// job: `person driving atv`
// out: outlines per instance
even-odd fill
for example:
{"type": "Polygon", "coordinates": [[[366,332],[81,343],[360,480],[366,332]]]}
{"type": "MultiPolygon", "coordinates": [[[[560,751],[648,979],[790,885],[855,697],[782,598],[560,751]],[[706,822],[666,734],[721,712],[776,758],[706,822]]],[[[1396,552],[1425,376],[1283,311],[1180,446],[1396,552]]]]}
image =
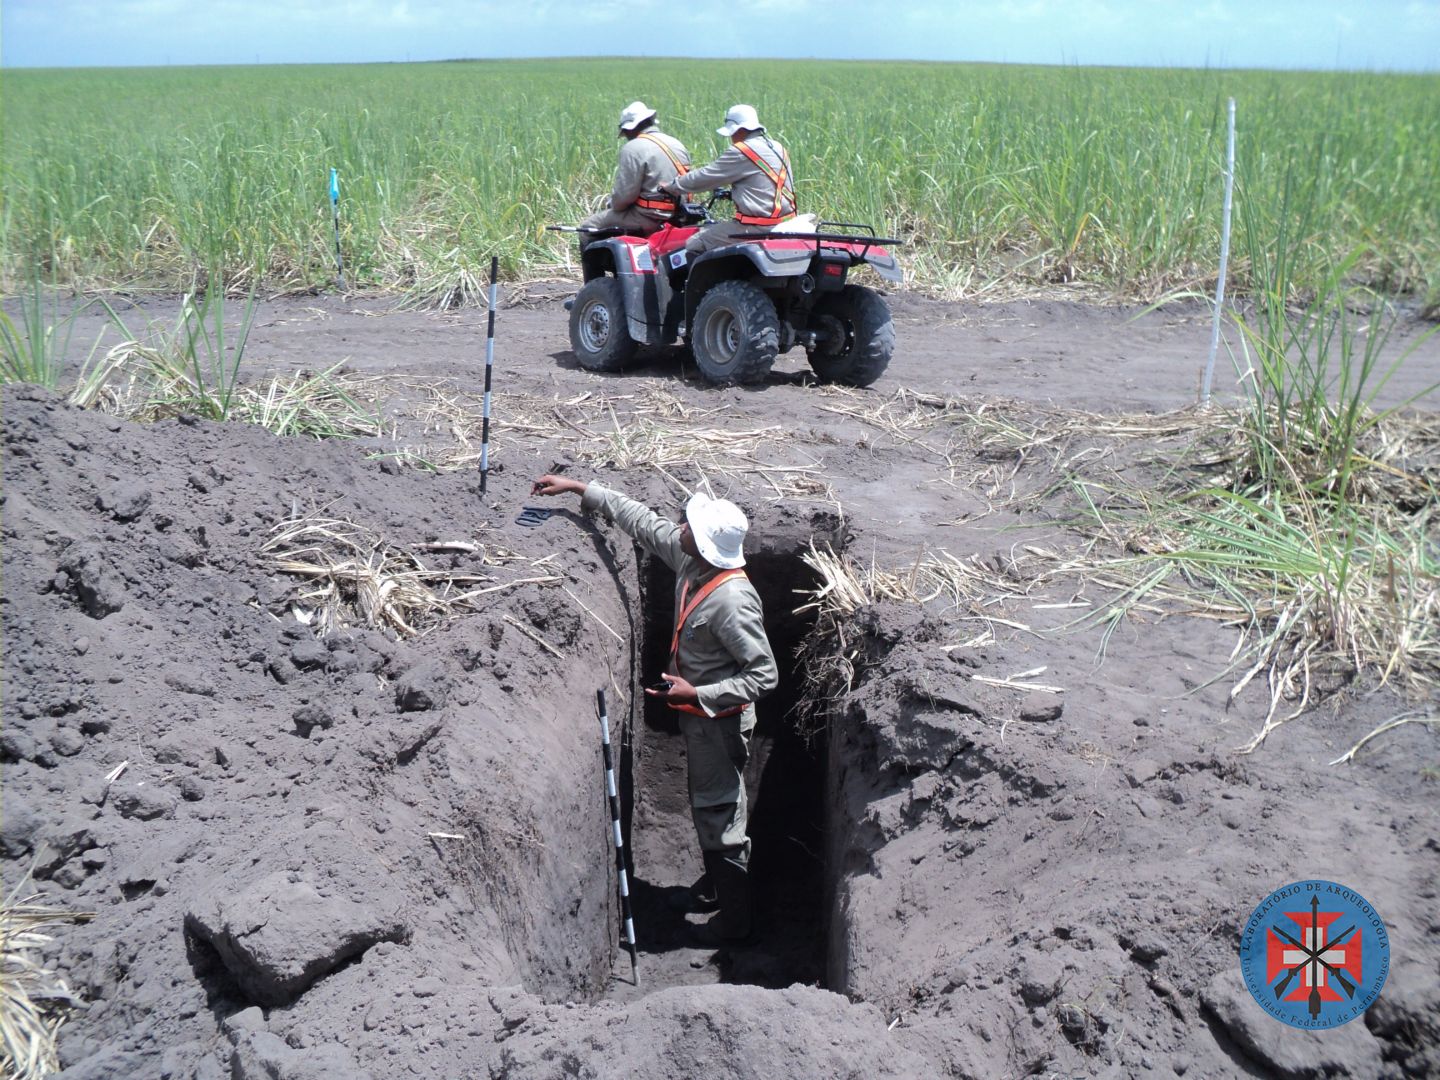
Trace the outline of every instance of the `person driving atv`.
{"type": "Polygon", "coordinates": [[[677,196],[729,185],[736,212],[732,220],[709,223],[686,241],[685,249],[694,255],[730,243],[737,234],[757,235],[797,216],[793,175],[787,150],[768,136],[753,106],[738,103],[730,109],[717,133],[731,139],[731,146],[719,158],[704,167],[680,174],[660,186],[662,191],[677,196]]]}
{"type": "MultiPolygon", "coordinates": [[[[637,99],[622,111],[619,122],[619,137],[625,140],[619,152],[617,169],[608,207],[585,219],[579,227],[583,230],[619,228],[632,235],[646,236],[657,231],[674,217],[679,207],[679,197],[661,190],[663,184],[687,173],[691,164],[690,153],[679,140],[662,132],[657,123],[657,112],[637,99]]],[[[593,241],[593,237],[581,232],[581,250],[593,241]]]]}

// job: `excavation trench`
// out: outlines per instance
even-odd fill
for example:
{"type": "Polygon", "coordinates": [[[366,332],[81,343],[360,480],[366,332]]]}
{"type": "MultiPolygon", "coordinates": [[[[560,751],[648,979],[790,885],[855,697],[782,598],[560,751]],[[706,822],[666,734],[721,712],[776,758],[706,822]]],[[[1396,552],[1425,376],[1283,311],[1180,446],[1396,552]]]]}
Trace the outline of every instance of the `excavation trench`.
{"type": "MultiPolygon", "coordinates": [[[[764,605],[766,628],[779,671],[779,687],[759,702],[745,777],[752,847],[751,874],[758,941],[720,963],[695,943],[692,927],[710,916],[685,913],[676,902],[703,870],[689,804],[685,748],[675,712],[646,698],[640,688],[658,682],[667,664],[674,620],[674,573],[615,533],[595,535],[601,559],[613,576],[629,627],[626,670],[613,673],[631,693],[610,698],[610,716],[627,869],[640,954],[641,986],[632,986],[611,845],[610,813],[599,764],[598,744],[581,750],[569,735],[533,751],[534,802],[521,805],[477,788],[463,826],[484,841],[458,874],[478,905],[494,911],[494,930],[525,988],[549,1000],[627,999],[669,986],[729,982],[774,987],[826,984],[826,959],[834,875],[827,873],[825,852],[836,844],[827,823],[827,739],[824,729],[803,733],[796,715],[805,690],[796,650],[814,631],[814,616],[794,611],[811,597],[821,581],[801,557],[813,543],[842,547],[842,522],[828,511],[806,516],[760,508],[752,517],[746,570],[764,605]]],[[[575,700],[594,701],[589,690],[575,700]]]]}

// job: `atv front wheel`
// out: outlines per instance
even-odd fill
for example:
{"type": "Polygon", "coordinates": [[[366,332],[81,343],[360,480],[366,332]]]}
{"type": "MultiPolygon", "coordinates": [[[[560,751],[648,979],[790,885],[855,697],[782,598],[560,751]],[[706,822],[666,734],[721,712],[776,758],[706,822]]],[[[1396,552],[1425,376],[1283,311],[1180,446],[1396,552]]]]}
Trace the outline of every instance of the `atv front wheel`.
{"type": "Polygon", "coordinates": [[[697,367],[709,381],[722,384],[759,382],[769,372],[778,354],[779,322],[774,305],[761,289],[747,281],[732,280],[719,283],[705,293],[696,310],[690,340],[697,367]]]}
{"type": "Polygon", "coordinates": [[[868,386],[877,380],[888,366],[895,344],[895,331],[888,305],[879,294],[864,286],[848,285],[839,292],[826,295],[817,302],[812,319],[813,327],[825,335],[807,354],[810,365],[822,382],[835,383],[858,387],[868,386]]]}
{"type": "Polygon", "coordinates": [[[593,279],[581,288],[571,307],[569,329],[572,348],[581,366],[587,370],[607,372],[621,371],[635,355],[638,345],[629,333],[623,301],[623,288],[617,279],[607,276],[593,279]]]}

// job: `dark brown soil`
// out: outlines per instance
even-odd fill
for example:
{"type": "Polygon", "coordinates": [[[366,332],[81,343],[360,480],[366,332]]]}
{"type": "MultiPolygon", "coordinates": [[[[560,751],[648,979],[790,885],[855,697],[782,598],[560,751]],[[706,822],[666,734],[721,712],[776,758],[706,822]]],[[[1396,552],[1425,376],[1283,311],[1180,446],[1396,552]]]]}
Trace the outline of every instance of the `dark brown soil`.
{"type": "MultiPolygon", "coordinates": [[[[30,866],[49,900],[98,917],[60,932],[49,956],[88,1005],[61,1032],[66,1077],[1291,1076],[1426,1076],[1440,1069],[1438,736],[1421,724],[1395,729],[1343,767],[1325,764],[1414,701],[1359,681],[1240,757],[1265,708],[1258,689],[1228,700],[1234,631],[1187,617],[1130,619],[1102,646],[1100,631],[999,632],[994,641],[948,649],[980,632],[967,606],[882,604],[860,611],[846,628],[858,675],[817,738],[796,731],[797,674],[763,709],[752,783],[761,944],[725,963],[689,947],[666,899],[698,874],[679,741],[667,716],[632,707],[662,652],[668,583],[623,536],[565,505],[537,529],[515,524],[533,476],[565,458],[567,444],[506,426],[507,394],[556,402],[605,393],[624,422],[639,395],[660,390],[736,432],[778,427],[777,463],[812,462],[834,495],[780,499],[759,473],[709,477],[752,514],[751,562],[785,666],[813,625],[790,611],[815,578],[798,558],[814,538],[899,569],[926,547],[991,562],[1027,542],[1064,543],[1057,499],[1034,497],[997,509],[975,479],[998,464],[1023,495],[1054,483],[1045,453],[951,461],[834,407],[886,402],[897,390],[1100,411],[1164,411],[1192,401],[1211,331],[1202,309],[1142,314],[1057,301],[972,307],[893,296],[900,343],[891,371],[869,392],[845,397],[807,385],[798,354],[758,389],[707,387],[671,352],[619,377],[575,368],[556,287],[513,294],[498,321],[495,470],[481,499],[473,471],[436,473],[395,465],[387,440],[320,443],[182,417],[143,427],[75,409],[32,387],[5,390],[3,836],[6,889],[30,866]],[[549,562],[563,583],[519,585],[488,594],[488,606],[406,641],[358,627],[318,638],[291,613],[296,584],[261,552],[275,525],[310,506],[364,525],[394,547],[462,540],[549,562]],[[1303,877],[1349,882],[1382,913],[1394,946],[1390,981],[1365,1019],[1322,1034],[1282,1028],[1248,999],[1236,957],[1240,926],[1268,890],[1303,877]],[[619,733],[641,941],[639,988],[617,943],[618,910],[593,697],[606,687],[619,733]],[[1064,694],[1029,696],[979,680],[1038,670],[1064,694]]],[[[254,374],[335,365],[379,377],[400,446],[436,448],[452,436],[416,416],[414,380],[441,380],[473,396],[483,380],[485,313],[392,313],[384,298],[312,298],[264,302],[249,345],[254,374]]],[[[1015,590],[985,613],[1045,631],[1069,618],[1076,584],[1015,590]]],[[[681,492],[658,471],[599,467],[603,481],[669,510],[681,492]]],[[[1434,382],[1440,343],[1433,337],[1385,391],[1396,402],[1434,382]]],[[[433,567],[514,581],[531,563],[483,566],[464,552],[425,556],[433,567]]],[[[1233,371],[1222,353],[1216,397],[1233,395],[1233,371]]]]}

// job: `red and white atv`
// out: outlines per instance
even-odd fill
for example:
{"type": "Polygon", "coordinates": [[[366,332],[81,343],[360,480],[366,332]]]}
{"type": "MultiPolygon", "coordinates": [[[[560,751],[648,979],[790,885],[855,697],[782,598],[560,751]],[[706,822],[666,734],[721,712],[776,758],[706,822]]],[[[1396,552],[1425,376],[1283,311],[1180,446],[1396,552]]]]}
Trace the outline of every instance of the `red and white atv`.
{"type": "Polygon", "coordinates": [[[889,365],[896,337],[888,305],[879,292],[848,281],[852,269],[868,264],[886,281],[900,283],[903,274],[888,248],[901,242],[876,236],[870,226],[820,221],[815,232],[763,232],[690,258],[684,246],[709,209],[687,203],[680,224],[667,224],[648,238],[621,234],[620,230],[594,230],[581,256],[585,283],[569,306],[571,344],[580,365],[594,371],[619,371],[628,364],[640,346],[687,342],[702,375],[717,384],[761,382],[779,355],[797,345],[804,347],[810,366],[822,381],[863,387],[876,381],[889,365]]]}

